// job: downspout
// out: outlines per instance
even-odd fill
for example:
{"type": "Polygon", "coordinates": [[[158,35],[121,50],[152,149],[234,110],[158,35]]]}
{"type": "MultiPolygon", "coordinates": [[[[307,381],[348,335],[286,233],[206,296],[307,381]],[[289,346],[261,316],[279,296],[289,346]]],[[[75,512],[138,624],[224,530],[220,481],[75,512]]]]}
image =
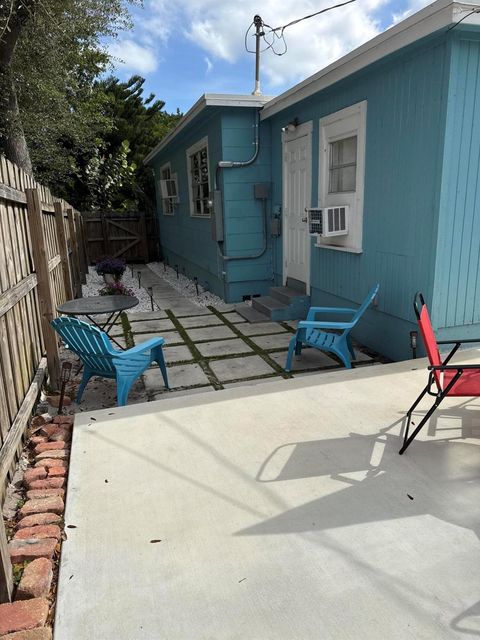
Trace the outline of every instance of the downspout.
{"type": "MultiPolygon", "coordinates": [[[[233,169],[246,167],[254,163],[258,157],[260,148],[259,141],[259,111],[257,111],[254,127],[254,154],[249,160],[243,161],[229,161],[223,160],[218,162],[215,175],[215,189],[218,189],[220,171],[229,168],[233,169]]],[[[263,256],[267,249],[267,211],[266,200],[263,198],[264,238],[264,245],[261,251],[255,254],[242,256],[230,256],[223,254],[218,242],[218,248],[221,258],[226,261],[235,260],[242,260],[255,259],[263,256]]],[[[225,229],[224,220],[224,212],[222,207],[222,225],[225,229]]]]}

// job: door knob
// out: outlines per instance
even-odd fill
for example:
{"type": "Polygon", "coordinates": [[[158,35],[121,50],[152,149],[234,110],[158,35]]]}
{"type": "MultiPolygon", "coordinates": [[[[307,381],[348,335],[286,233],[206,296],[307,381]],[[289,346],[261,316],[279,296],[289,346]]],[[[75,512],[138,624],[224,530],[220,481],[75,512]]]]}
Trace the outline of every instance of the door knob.
{"type": "Polygon", "coordinates": [[[308,221],[308,217],[304,217],[300,220],[302,220],[302,222],[306,222],[308,221]]]}

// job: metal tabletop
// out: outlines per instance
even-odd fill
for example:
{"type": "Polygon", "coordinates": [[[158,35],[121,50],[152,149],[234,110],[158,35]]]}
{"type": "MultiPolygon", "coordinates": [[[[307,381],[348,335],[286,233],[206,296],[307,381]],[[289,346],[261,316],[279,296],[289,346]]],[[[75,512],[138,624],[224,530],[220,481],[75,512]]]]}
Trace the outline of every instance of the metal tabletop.
{"type": "Polygon", "coordinates": [[[101,314],[110,314],[120,312],[132,308],[139,304],[139,300],[135,297],[131,296],[117,295],[109,296],[95,296],[80,298],[68,301],[57,307],[57,312],[67,315],[85,315],[87,316],[101,314]]]}
{"type": "Polygon", "coordinates": [[[93,324],[108,335],[110,340],[123,350],[124,348],[110,333],[122,311],[132,308],[139,304],[139,300],[135,297],[122,295],[111,295],[107,296],[95,296],[80,298],[68,301],[57,307],[57,311],[62,314],[75,316],[78,315],[86,316],[93,324]],[[97,322],[92,316],[101,314],[106,314],[109,318],[97,322]]]}

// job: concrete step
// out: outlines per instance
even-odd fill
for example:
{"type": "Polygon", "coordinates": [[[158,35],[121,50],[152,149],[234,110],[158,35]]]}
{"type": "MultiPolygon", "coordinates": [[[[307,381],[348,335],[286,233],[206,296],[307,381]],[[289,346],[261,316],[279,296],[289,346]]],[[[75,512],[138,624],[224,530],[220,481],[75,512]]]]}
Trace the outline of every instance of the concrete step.
{"type": "Polygon", "coordinates": [[[295,279],[296,278],[287,277],[286,286],[289,288],[294,289],[300,292],[300,294],[306,295],[306,285],[305,283],[295,279]]]}
{"type": "Polygon", "coordinates": [[[244,303],[241,303],[235,306],[235,311],[249,322],[251,323],[255,323],[270,322],[270,317],[253,308],[253,307],[244,303]]]}
{"type": "Polygon", "coordinates": [[[302,298],[302,299],[307,297],[305,293],[302,293],[296,289],[288,287],[271,287],[269,290],[269,295],[274,298],[287,305],[292,303],[293,299],[298,298],[302,298]]]}
{"type": "Polygon", "coordinates": [[[281,311],[287,310],[288,305],[282,302],[275,298],[268,296],[261,296],[263,297],[253,298],[252,303],[252,307],[256,310],[269,316],[269,318],[273,319],[272,312],[281,311]]]}

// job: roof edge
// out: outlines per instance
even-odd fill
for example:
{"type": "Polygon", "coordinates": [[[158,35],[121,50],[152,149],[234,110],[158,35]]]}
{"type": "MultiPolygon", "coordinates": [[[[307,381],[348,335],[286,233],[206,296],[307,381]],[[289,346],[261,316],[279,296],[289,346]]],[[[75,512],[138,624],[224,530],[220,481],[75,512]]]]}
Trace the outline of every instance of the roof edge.
{"type": "MultiPolygon", "coordinates": [[[[452,0],[438,0],[393,26],[331,64],[270,101],[261,112],[261,119],[263,120],[328,87],[394,52],[442,29],[460,20],[463,15],[480,8],[480,0],[472,0],[463,3],[452,0]]],[[[480,26],[480,13],[474,13],[462,20],[462,25],[475,25],[480,26]]]]}
{"type": "Polygon", "coordinates": [[[194,104],[183,117],[174,129],[153,148],[144,159],[142,163],[147,164],[165,147],[192,121],[208,106],[224,107],[222,106],[239,107],[261,108],[267,103],[274,98],[270,96],[238,94],[240,95],[228,94],[203,94],[194,104]]]}

